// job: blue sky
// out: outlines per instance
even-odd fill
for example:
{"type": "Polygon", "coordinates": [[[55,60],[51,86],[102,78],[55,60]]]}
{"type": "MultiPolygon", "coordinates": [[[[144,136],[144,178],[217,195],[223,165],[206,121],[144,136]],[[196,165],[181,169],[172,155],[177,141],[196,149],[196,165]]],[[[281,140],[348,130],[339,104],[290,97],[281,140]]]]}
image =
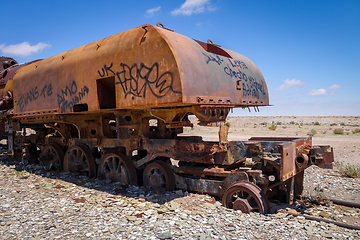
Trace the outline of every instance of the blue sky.
{"type": "Polygon", "coordinates": [[[261,70],[268,85],[271,107],[261,107],[259,113],[238,109],[231,115],[248,116],[307,116],[311,115],[324,116],[344,115],[349,116],[360,115],[360,0],[354,0],[332,1],[334,0],[300,1],[254,0],[250,1],[232,0],[181,0],[145,1],[141,0],[123,1],[73,1],[48,1],[4,1],[1,5],[2,30],[0,34],[0,55],[13,57],[19,62],[26,62],[36,59],[49,57],[146,23],[155,24],[160,21],[167,27],[187,36],[205,42],[209,39],[225,48],[241,53],[251,59],[261,70]]]}

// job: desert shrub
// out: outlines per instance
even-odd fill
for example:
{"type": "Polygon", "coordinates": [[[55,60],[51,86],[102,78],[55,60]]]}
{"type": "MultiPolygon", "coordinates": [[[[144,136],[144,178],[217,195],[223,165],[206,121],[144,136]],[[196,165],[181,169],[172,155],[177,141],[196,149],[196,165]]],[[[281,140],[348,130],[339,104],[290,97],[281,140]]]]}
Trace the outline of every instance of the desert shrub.
{"type": "Polygon", "coordinates": [[[276,130],[277,126],[278,125],[272,124],[269,128],[269,130],[276,130]]]}
{"type": "Polygon", "coordinates": [[[311,137],[316,135],[317,133],[318,132],[314,129],[312,129],[306,134],[311,137]]]}
{"type": "Polygon", "coordinates": [[[226,126],[230,127],[231,126],[230,122],[226,122],[225,125],[226,126]]]}
{"type": "Polygon", "coordinates": [[[279,120],[276,124],[277,125],[281,125],[282,124],[279,120]]]}
{"type": "Polygon", "coordinates": [[[294,121],[290,121],[290,124],[295,124],[295,122],[294,121]]]}
{"type": "Polygon", "coordinates": [[[315,125],[319,125],[321,124],[317,121],[313,124],[315,125]]]}
{"type": "Polygon", "coordinates": [[[339,134],[342,135],[344,132],[345,131],[341,128],[337,128],[333,130],[334,135],[335,134],[339,134]]]}
{"type": "Polygon", "coordinates": [[[345,126],[345,123],[340,123],[340,126],[345,126]]]}
{"type": "Polygon", "coordinates": [[[360,128],[356,128],[353,130],[353,134],[355,134],[360,133],[360,128]]]}
{"type": "Polygon", "coordinates": [[[315,189],[315,191],[316,191],[314,195],[311,195],[311,199],[317,204],[324,204],[326,200],[325,199],[324,190],[320,185],[319,183],[315,189]]]}
{"type": "Polygon", "coordinates": [[[353,165],[349,164],[345,165],[341,162],[337,162],[339,161],[335,162],[335,166],[343,176],[353,178],[359,178],[360,176],[360,165],[353,165]]]}

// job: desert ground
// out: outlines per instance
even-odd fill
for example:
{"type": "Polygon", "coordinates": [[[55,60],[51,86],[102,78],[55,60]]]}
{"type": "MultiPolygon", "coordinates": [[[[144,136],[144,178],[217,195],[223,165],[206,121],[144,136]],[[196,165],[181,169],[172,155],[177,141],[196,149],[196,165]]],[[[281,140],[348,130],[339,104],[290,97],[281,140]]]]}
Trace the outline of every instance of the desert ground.
{"type": "MultiPolygon", "coordinates": [[[[360,116],[340,117],[322,117],[311,117],[286,116],[282,117],[230,117],[226,120],[230,123],[230,127],[228,140],[246,140],[252,137],[307,137],[312,136],[313,145],[332,145],[334,152],[334,157],[336,162],[341,162],[345,164],[360,165],[360,116]],[[272,125],[277,127],[275,130],[270,130],[272,125]],[[340,133],[335,135],[334,130],[340,133]]],[[[205,127],[196,125],[197,118],[193,117],[189,117],[190,121],[194,124],[194,128],[185,128],[183,135],[202,135],[204,140],[218,140],[218,127],[205,127]]]]}
{"type": "MultiPolygon", "coordinates": [[[[7,145],[0,145],[0,239],[175,239],[359,239],[360,231],[337,226],[334,222],[360,227],[360,209],[336,204],[326,200],[314,204],[313,199],[335,199],[360,204],[360,178],[349,178],[342,174],[339,166],[348,164],[360,167],[360,116],[351,117],[230,117],[226,120],[230,123],[229,140],[246,140],[252,137],[312,137],[313,145],[332,145],[334,152],[335,164],[333,169],[323,169],[313,166],[305,170],[304,183],[304,191],[301,199],[290,205],[271,201],[271,215],[261,215],[257,213],[246,214],[221,207],[221,199],[207,195],[178,190],[158,193],[149,191],[141,186],[124,186],[118,183],[111,183],[104,180],[92,179],[74,174],[62,172],[49,171],[38,165],[19,166],[18,162],[6,154],[7,145]],[[305,215],[324,219],[333,223],[318,222],[305,219],[305,215]],[[302,213],[304,216],[293,217],[293,213],[302,213]]],[[[194,127],[185,128],[183,135],[191,135],[202,136],[204,140],[218,141],[218,127],[205,127],[196,125],[197,118],[191,117],[194,127]]]]}

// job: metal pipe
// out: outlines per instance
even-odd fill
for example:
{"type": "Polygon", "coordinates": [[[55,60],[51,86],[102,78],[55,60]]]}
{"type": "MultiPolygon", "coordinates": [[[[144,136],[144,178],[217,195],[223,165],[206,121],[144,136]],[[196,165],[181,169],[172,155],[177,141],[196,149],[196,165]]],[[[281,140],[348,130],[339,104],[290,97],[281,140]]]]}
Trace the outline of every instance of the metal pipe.
{"type": "Polygon", "coordinates": [[[346,206],[351,207],[360,208],[360,203],[349,202],[340,200],[332,199],[324,199],[327,200],[331,201],[335,204],[346,206]]]}
{"type": "Polygon", "coordinates": [[[342,223],[329,220],[315,217],[310,216],[301,214],[293,213],[288,212],[284,210],[279,210],[279,212],[290,214],[294,216],[303,216],[305,219],[312,220],[320,222],[321,221],[328,223],[329,223],[345,228],[357,230],[360,230],[360,226],[349,225],[347,224],[342,223]]]}

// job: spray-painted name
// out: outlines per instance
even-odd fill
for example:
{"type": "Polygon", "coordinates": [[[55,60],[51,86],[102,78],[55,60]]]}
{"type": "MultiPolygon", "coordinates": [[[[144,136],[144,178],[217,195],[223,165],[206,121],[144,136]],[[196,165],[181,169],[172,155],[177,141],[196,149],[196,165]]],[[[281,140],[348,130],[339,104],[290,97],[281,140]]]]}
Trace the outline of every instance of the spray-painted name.
{"type": "MultiPolygon", "coordinates": [[[[258,99],[262,96],[266,95],[266,91],[264,81],[261,79],[259,80],[251,76],[247,76],[244,70],[248,69],[247,65],[241,61],[228,58],[228,62],[224,68],[224,73],[231,77],[237,78],[236,85],[236,90],[242,90],[244,97],[248,96],[252,96],[258,99]]],[[[219,55],[213,54],[208,54],[202,53],[207,57],[206,62],[208,65],[210,62],[214,62],[221,66],[224,61],[219,55]]]]}
{"type": "Polygon", "coordinates": [[[141,98],[145,98],[148,91],[150,91],[155,97],[160,98],[164,97],[168,92],[178,93],[181,94],[181,92],[173,90],[173,76],[171,72],[167,72],[159,73],[159,65],[156,61],[151,67],[146,66],[143,62],[139,65],[135,63],[131,66],[124,63],[120,63],[121,71],[116,71],[113,67],[113,62],[109,65],[105,65],[98,73],[100,77],[109,76],[109,74],[115,75],[116,79],[116,84],[120,84],[125,95],[125,99],[129,95],[131,95],[133,100],[137,97],[141,98]]]}
{"type": "Polygon", "coordinates": [[[20,111],[22,111],[26,105],[27,106],[30,102],[37,100],[39,98],[43,97],[44,99],[47,97],[52,95],[52,86],[50,83],[49,85],[45,85],[41,88],[37,88],[39,87],[37,86],[33,88],[28,92],[22,95],[17,101],[17,105],[20,109],[20,111]]]}
{"type": "Polygon", "coordinates": [[[63,89],[62,89],[60,94],[57,94],[58,107],[61,109],[61,113],[68,111],[66,110],[72,111],[74,105],[79,103],[85,95],[86,96],[89,92],[89,90],[87,86],[82,87],[79,91],[77,85],[75,81],[71,81],[73,82],[68,86],[67,86],[63,89]]]}

